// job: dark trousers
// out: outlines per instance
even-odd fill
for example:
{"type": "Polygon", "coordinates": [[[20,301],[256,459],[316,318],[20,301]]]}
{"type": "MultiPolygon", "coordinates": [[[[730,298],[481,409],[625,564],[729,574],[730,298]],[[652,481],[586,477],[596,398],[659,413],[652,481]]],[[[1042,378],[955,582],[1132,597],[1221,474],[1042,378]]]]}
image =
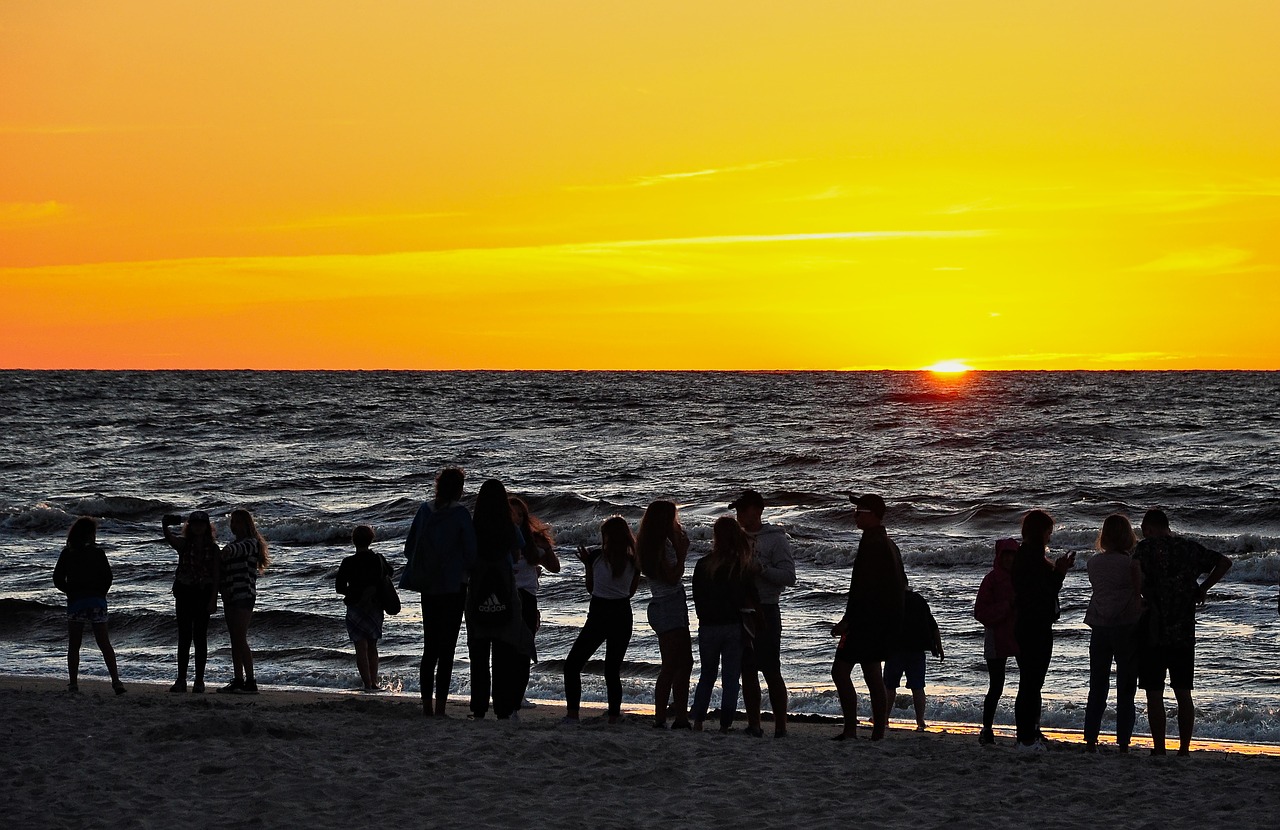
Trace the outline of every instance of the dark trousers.
{"type": "Polygon", "coordinates": [[[470,708],[475,717],[483,717],[488,710],[491,691],[494,712],[498,719],[506,719],[520,707],[522,692],[520,684],[521,673],[527,681],[529,658],[510,644],[500,639],[473,636],[469,630],[468,650],[471,667],[471,691],[470,708]],[[492,676],[490,672],[490,660],[492,656],[492,676]]]}
{"type": "Polygon", "coordinates": [[[187,585],[176,582],[173,588],[178,629],[178,681],[186,681],[193,642],[195,647],[195,681],[203,682],[207,658],[208,629],[210,617],[209,606],[214,590],[213,585],[187,585]]]}
{"type": "Polygon", "coordinates": [[[1053,636],[1052,629],[1018,633],[1017,640],[1020,652],[1016,659],[1019,669],[1019,684],[1015,702],[1015,719],[1018,743],[1031,744],[1037,740],[1042,709],[1042,691],[1052,655],[1053,636]]]}
{"type": "Polygon", "coordinates": [[[586,621],[567,657],[564,670],[567,711],[573,716],[578,712],[581,698],[581,674],[588,660],[602,644],[606,644],[605,673],[609,715],[620,715],[622,698],[621,669],[632,633],[633,618],[630,599],[608,599],[592,597],[586,621]]]}
{"type": "Polygon", "coordinates": [[[1084,735],[1087,742],[1096,742],[1100,729],[1109,691],[1112,659],[1115,663],[1117,693],[1116,714],[1117,745],[1128,746],[1136,719],[1135,699],[1137,684],[1137,669],[1132,634],[1134,625],[1093,626],[1090,639],[1090,685],[1085,717],[1084,735]]]}
{"type": "Polygon", "coordinates": [[[454,656],[463,619],[466,594],[464,590],[456,593],[435,595],[423,594],[421,600],[424,637],[424,648],[420,668],[420,691],[423,699],[444,700],[449,695],[454,656]]]}
{"type": "MultiPolygon", "coordinates": [[[[520,589],[521,613],[523,619],[530,632],[536,636],[540,622],[540,614],[537,603],[537,597],[524,589],[520,589]]],[[[518,676],[519,694],[517,705],[521,704],[527,695],[527,690],[532,662],[525,658],[518,667],[519,677],[518,676]]]]}
{"type": "Polygon", "coordinates": [[[987,729],[992,728],[999,700],[1003,692],[1006,675],[1007,658],[985,660],[989,676],[989,684],[987,693],[984,699],[983,714],[983,727],[987,729]]]}

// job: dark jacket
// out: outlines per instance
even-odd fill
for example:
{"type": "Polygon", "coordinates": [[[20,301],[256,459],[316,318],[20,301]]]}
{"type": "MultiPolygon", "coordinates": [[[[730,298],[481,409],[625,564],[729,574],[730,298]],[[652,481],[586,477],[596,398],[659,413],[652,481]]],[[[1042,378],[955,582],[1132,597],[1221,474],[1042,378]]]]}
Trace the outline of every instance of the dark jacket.
{"type": "Polygon", "coordinates": [[[1058,618],[1058,595],[1064,581],[1065,574],[1057,570],[1047,558],[1044,546],[1032,546],[1023,543],[1016,554],[1013,567],[1014,604],[1016,613],[1015,634],[1020,641],[1025,634],[1042,634],[1051,631],[1053,622],[1058,618]]]}
{"type": "Polygon", "coordinates": [[[724,567],[713,573],[708,558],[704,557],[696,563],[692,579],[692,590],[696,613],[700,623],[706,625],[721,625],[739,623],[742,618],[742,609],[758,606],[758,595],[754,579],[743,571],[724,567]]]}
{"type": "Polygon", "coordinates": [[[113,582],[113,575],[105,553],[102,548],[92,545],[83,545],[74,548],[68,547],[62,550],[54,569],[53,580],[55,587],[66,595],[69,603],[88,598],[105,598],[113,582]]]}
{"type": "Polygon", "coordinates": [[[371,550],[363,550],[343,559],[337,573],[335,583],[336,591],[344,596],[344,601],[347,606],[359,605],[381,607],[378,597],[378,589],[384,577],[389,577],[392,573],[392,568],[381,555],[371,550]]]}

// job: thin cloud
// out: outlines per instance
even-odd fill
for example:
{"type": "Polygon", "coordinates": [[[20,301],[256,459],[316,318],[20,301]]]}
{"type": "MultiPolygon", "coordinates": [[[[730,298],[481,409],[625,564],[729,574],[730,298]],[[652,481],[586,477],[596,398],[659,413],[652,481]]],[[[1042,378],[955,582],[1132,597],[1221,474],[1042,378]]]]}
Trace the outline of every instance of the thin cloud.
{"type": "Polygon", "coordinates": [[[641,188],[725,175],[775,168],[795,163],[796,159],[783,159],[719,168],[712,168],[639,177],[625,183],[601,185],[577,185],[564,187],[569,191],[602,191],[641,188]]]}
{"type": "Polygon", "coordinates": [[[68,214],[68,207],[58,202],[53,200],[37,203],[0,203],[0,226],[15,226],[43,222],[60,218],[68,214]]]}
{"type": "Polygon", "coordinates": [[[376,214],[316,217],[285,223],[256,227],[255,230],[279,231],[324,229],[339,227],[366,226],[394,222],[422,221],[467,215],[459,212],[428,212],[424,213],[376,214]]]}
{"type": "Polygon", "coordinates": [[[1172,252],[1151,261],[1126,269],[1132,272],[1235,272],[1240,270],[1239,266],[1251,259],[1253,255],[1251,251],[1224,246],[1211,246],[1172,252]]]}
{"type": "Polygon", "coordinates": [[[946,239],[965,239],[989,236],[995,232],[988,230],[976,229],[972,230],[911,230],[863,231],[754,235],[736,235],[612,241],[559,246],[578,249],[603,249],[724,245],[758,244],[842,240],[946,239]]]}

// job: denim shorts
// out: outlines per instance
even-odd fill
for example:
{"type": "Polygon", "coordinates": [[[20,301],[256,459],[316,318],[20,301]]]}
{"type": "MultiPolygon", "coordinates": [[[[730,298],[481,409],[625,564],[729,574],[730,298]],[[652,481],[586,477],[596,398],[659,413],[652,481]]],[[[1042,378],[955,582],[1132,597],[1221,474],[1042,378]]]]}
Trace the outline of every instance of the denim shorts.
{"type": "Polygon", "coordinates": [[[682,593],[663,597],[651,599],[647,608],[647,617],[650,627],[659,635],[682,628],[689,629],[690,622],[687,604],[685,597],[682,593]]]}

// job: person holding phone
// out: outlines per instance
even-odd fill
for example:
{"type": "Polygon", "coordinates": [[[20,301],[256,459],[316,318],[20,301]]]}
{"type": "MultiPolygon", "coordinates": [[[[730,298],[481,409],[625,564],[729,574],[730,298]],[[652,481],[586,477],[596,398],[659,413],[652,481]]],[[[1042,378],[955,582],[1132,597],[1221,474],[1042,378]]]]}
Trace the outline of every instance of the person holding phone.
{"type": "Polygon", "coordinates": [[[1053,623],[1058,619],[1058,596],[1067,572],[1075,565],[1075,553],[1071,552],[1051,561],[1046,554],[1055,522],[1047,512],[1033,509],[1024,517],[1021,527],[1022,542],[1015,556],[1013,567],[1014,602],[1016,617],[1014,630],[1018,651],[1019,683],[1015,703],[1015,718],[1018,750],[1044,752],[1045,747],[1039,736],[1039,723],[1043,706],[1042,691],[1052,656],[1053,640],[1053,623]]]}
{"type": "Polygon", "coordinates": [[[192,645],[195,651],[195,677],[190,690],[196,694],[205,692],[204,677],[207,660],[209,620],[217,607],[217,588],[220,572],[220,550],[216,541],[216,531],[207,512],[198,510],[192,512],[184,523],[181,515],[166,514],[162,520],[162,530],[166,542],[178,552],[178,562],[172,589],[178,628],[178,664],[177,679],[169,690],[174,693],[185,693],[192,645]],[[174,526],[181,526],[181,532],[174,531],[174,526]]]}

